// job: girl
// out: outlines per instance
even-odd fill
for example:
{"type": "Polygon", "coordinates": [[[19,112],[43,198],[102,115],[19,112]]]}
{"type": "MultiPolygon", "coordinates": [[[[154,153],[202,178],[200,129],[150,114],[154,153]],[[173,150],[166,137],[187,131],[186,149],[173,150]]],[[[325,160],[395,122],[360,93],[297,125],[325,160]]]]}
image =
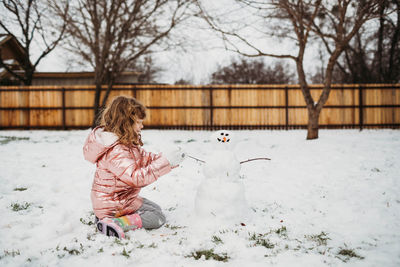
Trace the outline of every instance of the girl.
{"type": "Polygon", "coordinates": [[[166,155],[147,152],[142,148],[141,132],[146,114],[146,109],[140,102],[133,98],[120,96],[115,98],[102,114],[101,124],[90,133],[84,144],[83,151],[85,159],[97,165],[91,192],[92,205],[96,218],[96,225],[99,231],[106,235],[121,238],[125,237],[124,231],[138,228],[153,229],[161,227],[167,221],[159,206],[155,203],[139,196],[141,188],[155,182],[159,177],[168,173],[184,159],[184,153],[178,150],[166,155]]]}

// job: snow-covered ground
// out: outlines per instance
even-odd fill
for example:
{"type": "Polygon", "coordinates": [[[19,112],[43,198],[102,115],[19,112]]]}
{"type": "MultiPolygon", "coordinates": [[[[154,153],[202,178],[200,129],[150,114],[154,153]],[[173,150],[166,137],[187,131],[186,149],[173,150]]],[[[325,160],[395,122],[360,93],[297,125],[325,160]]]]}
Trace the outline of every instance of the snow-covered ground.
{"type": "MultiPolygon", "coordinates": [[[[76,131],[0,131],[0,266],[236,266],[400,266],[400,130],[321,130],[319,140],[307,141],[305,131],[235,131],[238,142],[234,152],[239,160],[263,156],[271,158],[271,161],[255,161],[242,164],[241,180],[245,186],[247,202],[251,210],[251,219],[235,225],[228,222],[222,225],[199,227],[194,210],[196,190],[203,178],[202,163],[188,158],[180,167],[142,190],[142,195],[161,205],[167,217],[167,223],[159,229],[150,231],[142,229],[127,233],[127,239],[120,240],[99,234],[92,223],[94,219],[89,195],[95,167],[83,159],[82,146],[89,130],[76,131]]],[[[203,160],[212,149],[207,141],[210,131],[166,131],[144,130],[143,135],[146,150],[157,152],[172,146],[180,146],[193,156],[203,160]]],[[[222,188],[210,188],[210,190],[225,190],[222,188]]]]}

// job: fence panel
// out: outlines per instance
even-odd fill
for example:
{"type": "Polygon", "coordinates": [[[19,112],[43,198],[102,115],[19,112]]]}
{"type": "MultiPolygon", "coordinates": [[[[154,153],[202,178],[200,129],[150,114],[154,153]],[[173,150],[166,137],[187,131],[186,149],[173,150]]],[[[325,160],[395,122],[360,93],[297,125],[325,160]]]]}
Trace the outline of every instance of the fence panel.
{"type": "MultiPolygon", "coordinates": [[[[212,85],[202,86],[180,85],[115,85],[110,93],[108,102],[117,95],[122,95],[136,97],[148,108],[148,115],[144,125],[149,128],[201,128],[205,129],[220,128],[303,128],[307,126],[308,114],[303,95],[298,85],[212,85]]],[[[0,129],[17,128],[54,128],[61,129],[90,127],[93,117],[93,107],[95,91],[95,87],[91,85],[80,85],[76,86],[0,86],[0,129]]],[[[329,98],[321,114],[319,122],[322,128],[342,128],[385,127],[400,128],[400,84],[339,85],[335,84],[332,88],[329,98]]],[[[322,85],[310,85],[312,95],[316,102],[322,91],[322,85]]],[[[106,89],[104,86],[100,97],[104,97],[106,89]]]]}

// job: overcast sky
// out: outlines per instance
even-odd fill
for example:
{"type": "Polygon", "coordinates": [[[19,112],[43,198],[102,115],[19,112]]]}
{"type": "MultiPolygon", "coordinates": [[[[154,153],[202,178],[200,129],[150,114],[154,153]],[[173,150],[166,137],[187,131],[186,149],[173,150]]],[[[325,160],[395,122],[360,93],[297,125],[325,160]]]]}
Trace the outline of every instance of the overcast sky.
{"type": "MultiPolygon", "coordinates": [[[[228,65],[233,57],[238,57],[238,54],[225,50],[224,45],[219,35],[209,29],[207,24],[198,19],[193,19],[175,31],[176,34],[184,38],[186,47],[183,49],[178,48],[168,51],[162,51],[152,54],[156,65],[164,69],[157,82],[164,83],[173,83],[180,79],[190,81],[195,84],[207,84],[212,73],[220,66],[228,65]]],[[[204,5],[210,13],[216,14],[220,17],[225,17],[233,25],[238,22],[246,21],[248,23],[258,24],[254,17],[241,7],[233,5],[234,1],[230,0],[203,0],[204,5]]],[[[40,63],[38,67],[38,71],[79,71],[84,70],[91,71],[90,67],[78,66],[69,64],[71,57],[66,51],[61,48],[57,48],[40,63]]],[[[254,31],[248,32],[261,48],[262,46],[266,51],[278,53],[295,53],[296,48],[293,42],[286,42],[282,43],[281,40],[260,38],[260,32],[254,31]]],[[[273,63],[274,59],[268,58],[263,58],[268,63],[273,63]]],[[[315,54],[310,54],[308,62],[313,61],[315,54]]],[[[294,63],[290,60],[285,61],[294,69],[294,63]]],[[[315,68],[311,63],[310,67],[315,68]]],[[[268,25],[263,25],[263,27],[268,27],[268,25]]]]}
{"type": "MultiPolygon", "coordinates": [[[[156,65],[161,67],[164,71],[160,75],[158,81],[162,83],[173,83],[180,79],[191,81],[195,84],[203,84],[207,83],[211,73],[215,71],[218,65],[228,65],[232,57],[238,57],[236,53],[226,51],[220,38],[215,33],[210,30],[206,30],[207,25],[193,25],[194,22],[177,29],[176,34],[184,35],[185,43],[185,48],[177,48],[167,51],[163,51],[155,52],[152,56],[156,65]]],[[[69,63],[71,57],[66,50],[59,47],[46,57],[38,66],[38,71],[76,71],[77,66],[72,67],[69,63]]],[[[91,67],[86,67],[88,71],[91,67]]]]}

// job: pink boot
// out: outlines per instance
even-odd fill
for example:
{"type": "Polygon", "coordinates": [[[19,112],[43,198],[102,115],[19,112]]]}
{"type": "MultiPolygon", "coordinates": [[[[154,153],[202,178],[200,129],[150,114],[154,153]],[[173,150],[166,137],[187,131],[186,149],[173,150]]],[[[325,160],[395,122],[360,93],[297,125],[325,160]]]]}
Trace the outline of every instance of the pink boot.
{"type": "Polygon", "coordinates": [[[98,220],[97,223],[97,229],[104,234],[108,236],[114,236],[118,238],[125,238],[125,236],[124,232],[137,229],[142,228],[142,221],[139,215],[137,214],[129,214],[131,215],[127,215],[116,218],[103,218],[102,220],[98,220]]]}
{"type": "Polygon", "coordinates": [[[142,222],[141,217],[137,214],[134,213],[134,214],[125,215],[120,217],[114,218],[113,219],[114,222],[126,232],[126,231],[133,230],[137,229],[142,228],[142,222]]]}
{"type": "Polygon", "coordinates": [[[123,230],[119,225],[115,223],[113,218],[103,218],[97,222],[97,229],[102,233],[108,236],[114,236],[118,238],[125,238],[125,235],[123,230]]]}

